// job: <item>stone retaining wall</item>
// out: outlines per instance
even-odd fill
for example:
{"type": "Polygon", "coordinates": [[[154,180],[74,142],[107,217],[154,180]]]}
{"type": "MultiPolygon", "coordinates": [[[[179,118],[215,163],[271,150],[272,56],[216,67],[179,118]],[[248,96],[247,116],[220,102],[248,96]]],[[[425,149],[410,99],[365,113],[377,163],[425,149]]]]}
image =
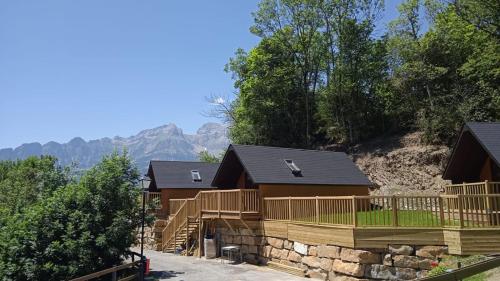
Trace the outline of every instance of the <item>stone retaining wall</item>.
{"type": "Polygon", "coordinates": [[[339,281],[372,280],[411,280],[425,276],[436,261],[448,253],[447,246],[426,246],[392,245],[385,249],[354,249],[332,245],[309,245],[294,241],[278,238],[255,235],[253,231],[243,228],[238,228],[234,230],[219,228],[223,244],[232,244],[241,245],[244,260],[250,263],[259,264],[265,264],[270,261],[302,269],[308,277],[322,280],[339,281]]]}
{"type": "MultiPolygon", "coordinates": [[[[158,219],[156,219],[152,227],[147,227],[147,225],[144,229],[144,247],[145,249],[161,251],[162,245],[162,231],[166,225],[166,220],[158,219]]],[[[139,228],[137,236],[138,243],[140,246],[141,233],[141,229],[139,228]]]]}

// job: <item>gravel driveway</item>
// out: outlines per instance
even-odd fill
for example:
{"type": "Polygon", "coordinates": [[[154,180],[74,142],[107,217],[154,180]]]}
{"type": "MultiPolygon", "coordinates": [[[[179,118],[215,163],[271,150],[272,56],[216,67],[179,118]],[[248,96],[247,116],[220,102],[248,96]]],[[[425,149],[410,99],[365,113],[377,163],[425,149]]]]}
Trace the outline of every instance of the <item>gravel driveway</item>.
{"type": "Polygon", "coordinates": [[[274,270],[265,267],[261,267],[248,264],[237,264],[235,265],[226,263],[221,264],[220,260],[207,260],[194,257],[177,256],[172,254],[149,250],[145,250],[146,257],[151,259],[150,264],[150,274],[147,280],[198,281],[198,280],[207,281],[224,281],[228,280],[235,281],[279,281],[283,280],[290,281],[297,281],[312,280],[307,278],[303,278],[274,270]]]}

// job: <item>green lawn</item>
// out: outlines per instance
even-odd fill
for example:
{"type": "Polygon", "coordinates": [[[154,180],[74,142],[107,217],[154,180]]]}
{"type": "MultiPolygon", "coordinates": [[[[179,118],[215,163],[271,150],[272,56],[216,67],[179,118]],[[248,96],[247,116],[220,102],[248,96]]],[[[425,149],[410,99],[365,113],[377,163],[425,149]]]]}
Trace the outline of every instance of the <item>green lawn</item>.
{"type": "MultiPolygon", "coordinates": [[[[397,225],[404,227],[437,227],[441,226],[441,222],[439,216],[429,211],[410,211],[400,210],[397,214],[397,225]]],[[[363,227],[364,226],[393,226],[393,214],[392,210],[373,210],[371,211],[363,211],[357,212],[357,226],[363,227]]],[[[322,224],[337,224],[352,225],[352,214],[345,214],[334,213],[330,214],[324,214],[320,215],[319,222],[322,224]]],[[[302,217],[298,218],[294,218],[294,220],[304,222],[315,223],[315,217],[302,217]]],[[[453,225],[457,222],[453,220],[445,220],[445,225],[453,225]]]]}

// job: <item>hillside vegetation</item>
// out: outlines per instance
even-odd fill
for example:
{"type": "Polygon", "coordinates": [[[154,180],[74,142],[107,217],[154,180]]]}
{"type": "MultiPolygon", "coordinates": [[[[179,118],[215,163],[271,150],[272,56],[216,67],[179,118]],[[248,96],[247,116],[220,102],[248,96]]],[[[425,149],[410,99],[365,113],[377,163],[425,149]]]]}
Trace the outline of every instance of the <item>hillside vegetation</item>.
{"type": "MultiPolygon", "coordinates": [[[[230,137],[235,143],[308,148],[314,148],[335,144],[353,146],[370,139],[416,131],[425,143],[451,145],[465,121],[500,121],[500,2],[495,0],[461,0],[451,1],[429,0],[404,0],[398,8],[399,14],[385,29],[378,24],[385,5],[382,0],[355,1],[351,0],[320,1],[292,0],[261,0],[249,31],[260,38],[260,42],[250,50],[239,49],[226,66],[226,71],[231,73],[235,81],[236,97],[232,102],[216,99],[220,107],[215,112],[229,121],[230,137]]],[[[396,152],[386,157],[398,157],[396,152]]],[[[414,161],[408,158],[401,161],[414,161]]]]}

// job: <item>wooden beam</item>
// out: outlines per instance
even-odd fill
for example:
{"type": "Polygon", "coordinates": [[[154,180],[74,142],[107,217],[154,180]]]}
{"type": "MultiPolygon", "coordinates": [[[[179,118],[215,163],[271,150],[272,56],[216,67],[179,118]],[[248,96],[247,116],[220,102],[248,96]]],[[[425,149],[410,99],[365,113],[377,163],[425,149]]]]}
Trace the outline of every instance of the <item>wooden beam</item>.
{"type": "Polygon", "coordinates": [[[245,227],[246,228],[251,232],[254,237],[255,235],[255,233],[254,232],[243,219],[240,219],[241,222],[245,227]]]}
{"type": "Polygon", "coordinates": [[[230,228],[233,234],[237,234],[236,233],[233,228],[230,224],[226,219],[222,218],[222,219],[226,225],[230,228]]]}

